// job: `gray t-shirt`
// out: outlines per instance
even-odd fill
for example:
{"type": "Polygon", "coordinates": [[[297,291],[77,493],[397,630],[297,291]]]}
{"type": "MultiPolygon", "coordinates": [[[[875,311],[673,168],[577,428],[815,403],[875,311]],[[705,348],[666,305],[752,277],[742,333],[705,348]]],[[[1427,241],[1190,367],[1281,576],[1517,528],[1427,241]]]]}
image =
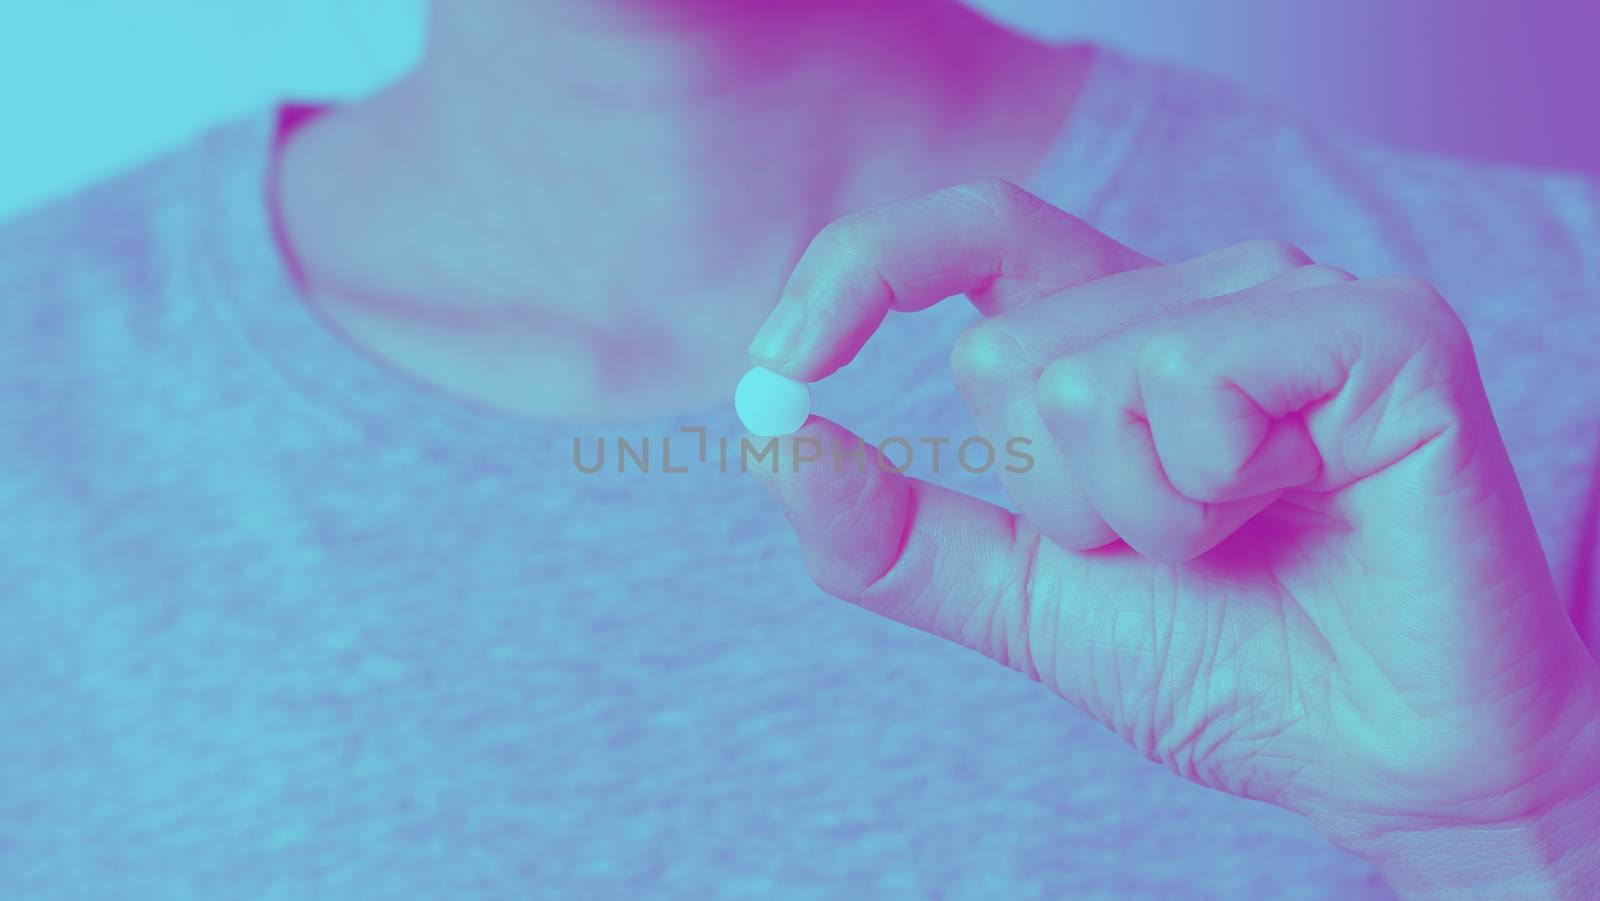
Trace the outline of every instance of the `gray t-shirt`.
{"type": "MultiPolygon", "coordinates": [[[[339,340],[305,304],[277,249],[263,197],[275,115],[222,127],[174,156],[0,229],[0,896],[10,898],[615,896],[1345,898],[1388,895],[1368,865],[1333,849],[1293,814],[1197,788],[1146,762],[1099,725],[1031,682],[964,650],[823,597],[811,587],[781,515],[751,477],[719,471],[716,438],[742,434],[729,409],[595,428],[525,422],[478,411],[408,381],[339,340]],[[601,437],[653,438],[651,472],[617,472],[615,443],[600,473],[575,467],[573,438],[590,464],[601,437]],[[687,427],[705,427],[711,443],[704,463],[687,427]],[[662,437],[672,440],[674,474],[661,472],[662,437]]],[[[1600,419],[1600,192],[1594,182],[1378,150],[1307,128],[1201,79],[1107,55],[1096,66],[1072,127],[1030,187],[1150,255],[1173,260],[1248,238],[1283,238],[1360,275],[1411,272],[1431,278],[1462,313],[1558,580],[1575,601],[1595,546],[1593,497],[1600,419]]],[[[856,364],[818,387],[818,409],[870,438],[974,434],[946,373],[950,341],[975,314],[954,302],[930,314],[892,319],[856,364]]],[[[940,480],[996,497],[991,477],[966,476],[946,461],[940,480]]]]}

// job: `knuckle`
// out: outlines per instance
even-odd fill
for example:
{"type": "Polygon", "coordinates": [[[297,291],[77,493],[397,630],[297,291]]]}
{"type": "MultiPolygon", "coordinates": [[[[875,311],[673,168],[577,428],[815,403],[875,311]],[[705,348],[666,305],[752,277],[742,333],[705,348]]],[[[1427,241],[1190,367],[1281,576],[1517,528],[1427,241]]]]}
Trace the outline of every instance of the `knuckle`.
{"type": "Polygon", "coordinates": [[[1431,283],[1421,277],[1406,275],[1399,275],[1364,280],[1363,285],[1398,301],[1421,308],[1445,304],[1443,297],[1431,283]]]}
{"type": "Polygon", "coordinates": [[[1299,272],[1308,283],[1317,285],[1343,283],[1354,281],[1355,277],[1350,273],[1340,268],[1323,264],[1311,264],[1300,268],[1299,272]]]}
{"type": "Polygon", "coordinates": [[[1026,348],[1024,340],[1008,325],[995,318],[976,322],[959,336],[951,351],[951,365],[954,378],[959,388],[970,396],[992,397],[1017,383],[1019,374],[1026,366],[1026,348]]]}
{"type": "Polygon", "coordinates": [[[1236,495],[1241,487],[1241,473],[1245,463],[1245,456],[1232,454],[1232,449],[1227,447],[1211,448],[1201,446],[1189,453],[1162,456],[1161,463],[1174,489],[1185,498],[1200,504],[1223,502],[1236,499],[1236,495]]]}
{"type": "Polygon", "coordinates": [[[1168,563],[1182,563],[1192,560],[1213,548],[1222,537],[1207,521],[1207,507],[1205,503],[1191,501],[1183,505],[1181,514],[1163,529],[1158,529],[1156,538],[1145,555],[1168,563]]]}
{"type": "Polygon", "coordinates": [[[1191,502],[1185,504],[1169,518],[1151,519],[1129,524],[1120,532],[1120,537],[1142,556],[1161,563],[1177,564],[1189,561],[1209,550],[1215,544],[1215,536],[1210,534],[1204,523],[1204,504],[1191,502]]]}
{"type": "Polygon", "coordinates": [[[1083,422],[1091,420],[1100,409],[1101,399],[1094,372],[1087,362],[1079,357],[1068,356],[1057,360],[1048,365],[1040,375],[1036,390],[1036,401],[1041,413],[1046,419],[1061,422],[1083,422]]]}
{"type": "Polygon", "coordinates": [[[1307,253],[1294,244],[1279,240],[1258,239],[1244,242],[1235,246],[1236,251],[1256,265],[1271,271],[1286,271],[1313,264],[1312,260],[1307,253]]]}
{"type": "MultiPolygon", "coordinates": [[[[1193,418],[1193,411],[1172,406],[1174,397],[1190,397],[1193,389],[1217,390],[1222,383],[1215,377],[1213,360],[1205,346],[1191,336],[1171,328],[1153,335],[1141,350],[1138,360],[1138,377],[1147,388],[1146,398],[1154,398],[1159,391],[1168,398],[1166,406],[1147,410],[1155,430],[1172,424],[1157,416],[1182,416],[1193,418]],[[1162,389],[1183,388],[1182,394],[1173,396],[1162,389]]],[[[1238,483],[1246,458],[1235,455],[1232,442],[1222,440],[1233,424],[1201,421],[1187,423],[1183,453],[1173,454],[1170,446],[1163,449],[1162,464],[1174,487],[1184,496],[1199,501],[1210,501],[1222,498],[1238,483]],[[1196,435],[1203,436],[1196,445],[1196,435]]]]}
{"type": "Polygon", "coordinates": [[[996,177],[987,177],[958,185],[950,190],[960,195],[972,198],[1001,213],[1012,213],[1029,210],[1044,203],[1039,198],[1011,181],[996,177]]]}
{"type": "Polygon", "coordinates": [[[1177,492],[1190,499],[1199,502],[1212,502],[1227,496],[1228,491],[1238,485],[1243,459],[1232,460],[1210,455],[1196,455],[1177,460],[1162,460],[1177,492]]]}
{"type": "Polygon", "coordinates": [[[1429,281],[1415,276],[1392,276],[1361,282],[1370,290],[1376,291],[1385,302],[1385,309],[1402,320],[1398,325],[1411,329],[1431,345],[1442,348],[1455,357],[1470,356],[1472,352],[1470,336],[1465,324],[1455,310],[1429,281]]]}
{"type": "Polygon", "coordinates": [[[1140,378],[1156,380],[1179,386],[1191,386],[1200,378],[1208,358],[1203,349],[1187,335],[1175,329],[1168,329],[1156,333],[1147,339],[1140,351],[1137,363],[1140,378]]]}
{"type": "Polygon", "coordinates": [[[882,239],[881,217],[871,210],[864,210],[848,214],[831,222],[820,230],[812,243],[814,249],[819,250],[828,258],[841,264],[858,263],[871,266],[878,258],[878,252],[882,239]]]}

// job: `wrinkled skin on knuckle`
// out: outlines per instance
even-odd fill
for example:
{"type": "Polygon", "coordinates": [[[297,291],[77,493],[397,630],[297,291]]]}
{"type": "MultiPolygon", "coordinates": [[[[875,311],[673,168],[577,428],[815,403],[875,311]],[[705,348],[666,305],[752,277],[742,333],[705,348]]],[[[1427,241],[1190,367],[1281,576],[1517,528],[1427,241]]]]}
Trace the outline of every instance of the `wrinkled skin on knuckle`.
{"type": "Polygon", "coordinates": [[[1313,264],[1312,258],[1296,245],[1281,240],[1257,239],[1239,243],[1232,248],[1242,259],[1266,271],[1286,271],[1313,264]]]}
{"type": "Polygon", "coordinates": [[[1402,336],[1409,349],[1409,358],[1395,375],[1393,388],[1409,397],[1419,428],[1439,428],[1471,420],[1482,387],[1471,337],[1457,313],[1430,283],[1413,277],[1393,277],[1360,282],[1378,313],[1376,328],[1402,336]]]}
{"type": "Polygon", "coordinates": [[[1163,564],[1183,564],[1195,560],[1211,550],[1226,537],[1207,516],[1207,505],[1196,502],[1185,502],[1174,516],[1151,518],[1126,529],[1123,539],[1144,557],[1163,564]]]}
{"type": "Polygon", "coordinates": [[[1465,337],[1465,328],[1453,309],[1438,291],[1428,281],[1412,276],[1390,276],[1361,280],[1357,285],[1375,306],[1381,317],[1386,317],[1392,326],[1406,328],[1418,335],[1465,337]]]}
{"type": "Polygon", "coordinates": [[[881,214],[869,209],[850,213],[829,223],[820,230],[812,242],[813,251],[821,254],[820,260],[830,269],[869,268],[876,270],[881,254],[881,214]]]}
{"type": "MultiPolygon", "coordinates": [[[[1147,395],[1153,392],[1180,392],[1219,384],[1212,354],[1191,336],[1176,329],[1168,329],[1155,333],[1142,347],[1136,364],[1139,379],[1147,395]]],[[[1184,496],[1201,502],[1224,495],[1238,482],[1246,457],[1210,453],[1187,454],[1175,459],[1163,455],[1162,463],[1175,489],[1184,496]]],[[[1213,430],[1234,427],[1233,423],[1208,423],[1213,430]]],[[[1207,447],[1227,447],[1226,443],[1218,442],[1207,447]]]]}
{"type": "MultiPolygon", "coordinates": [[[[1070,219],[1064,212],[1012,182],[998,178],[986,178],[947,189],[949,194],[984,211],[994,219],[1018,246],[1028,246],[1052,240],[1058,233],[1055,227],[1070,219]]],[[[1026,254],[1001,259],[998,275],[1008,281],[1007,293],[1011,295],[1034,295],[1053,292],[1067,286],[1056,281],[1044,281],[1036,270],[1039,264],[1026,254]]],[[[1076,282],[1069,278],[1068,284],[1076,282]]]]}
{"type": "Polygon", "coordinates": [[[1177,388],[1192,388],[1203,377],[1209,374],[1210,356],[1204,348],[1199,347],[1191,336],[1175,328],[1167,328],[1150,335],[1140,349],[1136,365],[1140,377],[1160,381],[1177,388]]]}
{"type": "MultiPolygon", "coordinates": [[[[1186,461],[1180,466],[1169,462],[1165,463],[1168,475],[1179,494],[1192,499],[1197,503],[1207,503],[1205,499],[1223,496],[1239,483],[1243,460],[1232,460],[1212,455],[1207,455],[1186,461]]],[[[1197,553],[1210,548],[1200,547],[1197,553]]]]}
{"type": "Polygon", "coordinates": [[[1476,371],[1475,354],[1469,332],[1456,311],[1429,282],[1412,276],[1389,280],[1392,289],[1411,311],[1418,329],[1446,362],[1459,369],[1476,371]]]}
{"type": "Polygon", "coordinates": [[[1041,372],[1035,391],[1037,406],[1048,424],[1068,429],[1087,426],[1103,413],[1104,403],[1091,365],[1079,356],[1065,356],[1051,363],[1041,372]]]}
{"type": "Polygon", "coordinates": [[[959,184],[947,190],[958,196],[969,198],[989,208],[998,215],[1008,219],[1017,217],[1045,205],[1045,201],[1006,179],[990,177],[959,184]]]}
{"type": "Polygon", "coordinates": [[[1328,265],[1315,263],[1302,267],[1299,271],[1310,281],[1329,285],[1354,281],[1356,277],[1344,269],[1328,265]]]}
{"type": "Polygon", "coordinates": [[[1026,390],[1030,374],[1029,352],[1026,342],[1010,325],[999,319],[984,319],[967,328],[959,337],[951,351],[951,368],[958,390],[974,406],[988,407],[997,405],[1014,395],[1026,390]]]}

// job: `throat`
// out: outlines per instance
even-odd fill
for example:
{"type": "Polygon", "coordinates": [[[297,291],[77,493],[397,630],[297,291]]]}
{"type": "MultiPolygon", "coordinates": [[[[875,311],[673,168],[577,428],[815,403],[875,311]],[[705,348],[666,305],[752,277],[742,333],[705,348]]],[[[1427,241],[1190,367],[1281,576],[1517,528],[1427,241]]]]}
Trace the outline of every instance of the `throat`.
{"type": "MultiPolygon", "coordinates": [[[[459,28],[443,28],[432,59],[376,98],[326,114],[299,129],[281,149],[276,204],[310,303],[356,347],[413,379],[479,406],[545,420],[617,420],[653,417],[725,401],[746,367],[745,349],[810,238],[843,213],[988,175],[1023,181],[1061,129],[1090,56],[1085,48],[1047,48],[935,3],[940,12],[918,27],[917,41],[871,33],[869,16],[837,34],[815,33],[764,56],[741,44],[715,58],[717,79],[696,71],[692,91],[673,92],[642,72],[635,84],[611,71],[586,91],[579,74],[563,71],[560,91],[504,62],[474,60],[459,28]]],[[[665,71],[684,63],[658,35],[649,44],[665,71]]],[[[538,47],[561,52],[546,34],[538,47]]]]}

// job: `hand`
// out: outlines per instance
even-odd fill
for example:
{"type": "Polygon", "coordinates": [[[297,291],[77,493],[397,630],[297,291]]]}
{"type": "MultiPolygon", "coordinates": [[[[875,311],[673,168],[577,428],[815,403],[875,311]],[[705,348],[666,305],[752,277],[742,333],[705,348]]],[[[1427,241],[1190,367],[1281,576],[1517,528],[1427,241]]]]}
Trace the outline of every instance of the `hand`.
{"type": "MultiPolygon", "coordinates": [[[[1410,279],[1358,280],[1279,243],[1244,244],[1184,263],[1162,267],[1006,183],[978,183],[849,217],[822,231],[805,255],[751,353],[759,363],[808,381],[826,376],[853,357],[888,310],[917,310],[963,292],[988,316],[962,337],[952,356],[957,386],[990,442],[1030,438],[1035,468],[1003,478],[1021,515],[878,467],[814,465],[767,475],[786,510],[817,584],[836,596],[963,644],[1038,679],[1186,779],[1303,813],[1332,841],[1375,862],[1402,892],[1505,897],[1520,891],[1579,896],[1600,890],[1588,845],[1600,837],[1592,762],[1600,707],[1597,672],[1561,606],[1459,321],[1429,285],[1410,279]]],[[[853,448],[856,439],[831,422],[813,417],[800,435],[853,448]]]]}

